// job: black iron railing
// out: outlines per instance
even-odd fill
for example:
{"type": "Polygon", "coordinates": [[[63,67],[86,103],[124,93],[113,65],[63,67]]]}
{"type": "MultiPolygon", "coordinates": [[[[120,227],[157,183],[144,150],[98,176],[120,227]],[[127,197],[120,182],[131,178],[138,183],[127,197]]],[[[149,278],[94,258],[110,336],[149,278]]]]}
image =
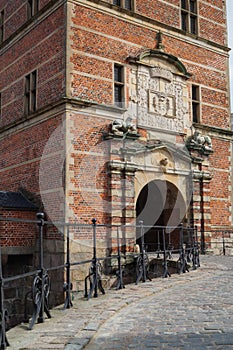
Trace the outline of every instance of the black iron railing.
{"type": "MultiPolygon", "coordinates": [[[[37,213],[37,220],[26,220],[0,217],[0,222],[33,223],[38,227],[39,257],[39,266],[32,271],[14,276],[3,276],[2,261],[0,261],[0,323],[1,349],[5,349],[9,344],[6,334],[6,325],[8,313],[5,307],[4,289],[7,283],[28,277],[34,278],[30,291],[25,294],[25,319],[29,324],[29,329],[33,328],[36,322],[40,323],[45,321],[45,313],[48,318],[52,317],[49,310],[50,279],[49,272],[56,270],[65,271],[66,280],[64,281],[63,290],[65,297],[64,304],[64,308],[68,309],[72,307],[72,292],[73,284],[71,278],[71,269],[77,268],[81,265],[88,264],[87,275],[83,282],[84,284],[84,296],[88,299],[93,296],[98,298],[98,291],[105,295],[105,290],[102,283],[102,262],[107,263],[114,260],[116,262],[114,271],[116,276],[115,288],[120,289],[125,288],[124,277],[124,272],[127,262],[127,257],[131,257],[135,264],[135,273],[134,280],[137,285],[141,281],[145,283],[147,279],[151,280],[150,271],[150,263],[152,258],[161,263],[162,269],[161,276],[165,278],[170,276],[170,262],[172,259],[176,266],[176,272],[181,273],[188,272],[190,267],[194,269],[200,267],[199,256],[199,247],[197,229],[183,226],[171,227],[156,226],[152,227],[145,225],[142,221],[137,225],[109,225],[97,224],[96,219],[92,219],[92,224],[65,223],[63,222],[52,223],[44,220],[44,213],[37,213]],[[65,250],[65,263],[57,266],[44,266],[44,242],[45,228],[50,226],[61,227],[65,250]],[[70,239],[70,229],[74,230],[77,229],[91,232],[93,236],[89,238],[92,243],[92,258],[87,260],[77,261],[72,261],[71,256],[70,239]],[[111,246],[111,250],[106,256],[98,257],[97,236],[103,229],[108,231],[114,243],[114,247],[111,246]],[[28,316],[27,306],[29,296],[33,306],[32,315],[28,316]],[[134,239],[127,237],[126,231],[134,232],[134,239]]],[[[0,245],[0,259],[1,257],[1,247],[0,245]]]]}

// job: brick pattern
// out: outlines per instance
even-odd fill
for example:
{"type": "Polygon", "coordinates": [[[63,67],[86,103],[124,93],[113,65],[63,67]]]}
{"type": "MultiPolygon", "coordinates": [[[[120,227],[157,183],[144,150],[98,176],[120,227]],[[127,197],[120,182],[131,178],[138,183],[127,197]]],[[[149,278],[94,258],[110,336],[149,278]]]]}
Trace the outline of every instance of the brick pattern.
{"type": "Polygon", "coordinates": [[[74,221],[74,217],[79,222],[90,224],[91,218],[96,218],[98,223],[102,223],[106,221],[105,214],[109,211],[108,207],[110,204],[108,200],[108,179],[106,176],[106,165],[109,160],[109,155],[108,144],[104,143],[102,139],[102,134],[106,129],[107,121],[86,116],[80,114],[76,115],[70,115],[70,130],[69,139],[72,141],[68,153],[70,158],[69,165],[69,170],[67,173],[67,184],[69,184],[69,209],[70,207],[69,219],[74,221]]]}
{"type": "Polygon", "coordinates": [[[21,36],[19,40],[12,44],[9,50],[5,50],[0,56],[0,73],[1,77],[0,84],[0,90],[2,94],[2,117],[0,121],[0,128],[16,122],[24,117],[24,102],[25,76],[32,71],[37,70],[37,109],[39,110],[61,99],[65,94],[65,75],[64,70],[65,66],[64,49],[65,42],[64,37],[63,7],[61,7],[55,12],[51,14],[48,18],[37,25],[33,26],[32,30],[27,35],[21,36]]]}
{"type": "MultiPolygon", "coordinates": [[[[111,61],[112,63],[112,68],[115,61],[125,63],[127,57],[136,55],[144,49],[138,45],[143,42],[146,47],[153,49],[156,43],[156,37],[157,31],[148,28],[140,27],[123,19],[114,18],[109,14],[101,13],[94,9],[85,8],[80,6],[75,6],[72,21],[74,25],[71,29],[72,35],[72,48],[71,60],[76,74],[72,74],[72,95],[82,99],[89,99],[98,103],[113,104],[113,83],[111,80],[111,61]],[[86,62],[91,54],[91,58],[88,65],[86,62]],[[93,67],[91,74],[90,69],[91,63],[93,67]],[[102,86],[105,90],[101,93],[102,86]],[[107,23],[111,23],[110,28],[107,23]]],[[[202,113],[202,122],[208,125],[214,125],[225,128],[229,128],[229,119],[227,109],[223,110],[228,104],[228,94],[226,82],[227,76],[226,71],[227,59],[225,54],[221,55],[205,47],[195,46],[195,50],[191,42],[186,42],[181,39],[163,35],[163,44],[166,51],[180,58],[192,76],[190,83],[205,84],[201,88],[202,104],[203,108],[202,113]],[[215,110],[211,109],[212,113],[220,114],[225,113],[226,118],[222,118],[209,123],[210,114],[207,106],[210,102],[215,105],[215,110]],[[206,109],[208,110],[206,114],[204,113],[206,109]]],[[[126,96],[128,96],[128,90],[126,90],[126,96]]]]}
{"type": "MultiPolygon", "coordinates": [[[[190,91],[191,83],[199,84],[201,92],[201,122],[210,129],[214,152],[206,161],[205,170],[212,173],[212,180],[203,182],[203,190],[200,181],[194,181],[194,220],[201,228],[202,222],[201,209],[204,213],[206,229],[213,225],[231,225],[230,212],[230,201],[231,181],[229,173],[230,165],[230,139],[223,134],[220,139],[218,129],[230,129],[228,73],[226,69],[228,62],[227,51],[210,43],[226,45],[224,1],[216,0],[199,1],[199,19],[200,39],[183,35],[180,29],[180,1],[149,0],[151,1],[136,0],[135,17],[128,12],[99,3],[87,1],[82,5],[74,1],[62,5],[33,24],[29,33],[19,32],[18,38],[3,50],[0,59],[0,89],[2,96],[2,116],[0,122],[1,132],[0,150],[1,154],[0,187],[5,190],[16,190],[23,187],[39,196],[39,170],[41,163],[41,156],[47,141],[65,117],[71,124],[70,130],[61,135],[60,146],[51,144],[50,153],[44,163],[45,179],[42,190],[46,203],[56,218],[64,217],[64,201],[67,194],[69,219],[75,218],[84,223],[90,223],[90,218],[94,217],[100,222],[106,222],[109,218],[108,208],[113,200],[116,206],[122,194],[123,171],[108,173],[107,164],[110,160],[120,160],[104,151],[102,136],[113,119],[124,117],[123,112],[116,109],[104,110],[103,115],[95,114],[94,106],[91,111],[77,112],[75,103],[80,100],[108,107],[113,105],[114,90],[113,71],[114,63],[124,64],[125,70],[125,83],[126,109],[130,104],[131,66],[128,61],[129,56],[136,57],[146,49],[156,49],[158,43],[157,35],[160,29],[163,33],[163,45],[165,52],[178,58],[192,75],[187,82],[190,91]],[[34,70],[38,72],[37,105],[38,113],[30,120],[25,120],[23,100],[24,90],[24,76],[34,70]],[[71,97],[73,104],[65,105],[70,110],[57,113],[54,106],[62,101],[63,97],[71,97]],[[54,168],[59,169],[58,176],[48,176],[54,168]],[[66,4],[70,16],[67,22],[65,16],[66,4]],[[80,187],[80,176],[84,176],[83,169],[85,174],[80,187]],[[45,121],[36,123],[36,117],[45,121]],[[16,129],[15,124],[20,122],[20,126],[16,129]],[[67,150],[62,140],[67,142],[67,150]],[[203,194],[204,203],[200,202],[203,194]],[[6,131],[11,126],[11,132],[6,131]]],[[[6,15],[5,39],[24,26],[26,19],[25,1],[13,1],[0,0],[0,10],[4,7],[6,15]]],[[[131,195],[127,195],[125,209],[120,215],[112,216],[112,223],[128,223],[134,218],[135,200],[133,196],[134,182],[133,172],[125,174],[131,195]]],[[[101,231],[99,238],[108,239],[108,232],[101,231]]],[[[148,138],[148,130],[139,130],[142,137],[148,138]]],[[[52,2],[44,0],[39,3],[41,8],[52,2]]],[[[179,135],[177,141],[184,143],[185,135],[179,135]]],[[[52,230],[47,234],[53,236],[57,234],[52,230]]]]}
{"type": "MultiPolygon", "coordinates": [[[[5,41],[7,39],[23,26],[27,21],[27,1],[22,0],[8,1],[1,0],[0,3],[0,10],[4,9],[5,15],[5,24],[4,37],[5,41]]],[[[50,0],[43,0],[41,1],[40,2],[40,8],[38,9],[43,9],[44,7],[45,6],[51,2],[50,0]]]]}
{"type": "MultiPolygon", "coordinates": [[[[226,35],[222,29],[222,25],[224,25],[226,20],[225,11],[225,6],[224,2],[220,1],[208,1],[198,1],[198,17],[199,35],[206,39],[211,41],[216,42],[221,45],[225,45],[227,41],[226,35]]],[[[135,1],[136,6],[135,12],[150,19],[152,19],[161,22],[166,25],[171,26],[177,29],[181,29],[180,16],[180,0],[167,1],[159,0],[152,0],[148,1],[139,0],[135,1]]]]}
{"type": "MultiPolygon", "coordinates": [[[[17,191],[19,187],[27,187],[28,190],[35,193],[39,193],[39,182],[38,175],[40,160],[46,143],[53,132],[61,121],[61,117],[59,115],[57,118],[49,119],[49,120],[24,129],[19,132],[12,133],[10,137],[6,137],[0,141],[0,150],[2,155],[1,160],[0,173],[1,171],[0,182],[0,187],[6,190],[17,191]]],[[[57,150],[54,145],[54,149],[51,147],[51,153],[55,153],[57,150]]]]}
{"type": "Polygon", "coordinates": [[[210,189],[211,203],[212,221],[212,225],[218,226],[220,225],[227,226],[229,225],[231,198],[231,174],[229,171],[231,165],[230,162],[231,156],[230,143],[226,141],[219,139],[213,141],[213,145],[215,152],[211,158],[211,165],[213,173],[213,178],[210,189]]]}
{"type": "Polygon", "coordinates": [[[174,27],[176,28],[180,28],[180,11],[179,2],[178,0],[171,2],[166,2],[158,0],[145,1],[141,0],[137,0],[136,5],[136,12],[142,15],[153,19],[174,27]]]}
{"type": "MultiPolygon", "coordinates": [[[[1,247],[30,247],[34,248],[35,246],[37,236],[37,232],[35,224],[27,223],[21,223],[6,221],[0,221],[0,239],[1,247]]],[[[35,212],[31,211],[10,210],[4,209],[0,209],[0,213],[2,217],[9,219],[14,219],[16,218],[26,220],[35,220],[35,212]]]]}

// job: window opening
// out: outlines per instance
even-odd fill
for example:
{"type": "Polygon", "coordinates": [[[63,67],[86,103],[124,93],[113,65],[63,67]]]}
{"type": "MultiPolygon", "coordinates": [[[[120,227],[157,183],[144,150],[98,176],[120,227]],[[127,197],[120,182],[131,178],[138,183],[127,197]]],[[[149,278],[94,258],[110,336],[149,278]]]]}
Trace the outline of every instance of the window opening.
{"type": "Polygon", "coordinates": [[[0,13],[0,45],[3,41],[4,39],[4,11],[3,9],[0,13]]]}
{"type": "Polygon", "coordinates": [[[197,123],[200,122],[200,91],[199,86],[193,85],[192,86],[192,116],[193,122],[197,123]]]}
{"type": "Polygon", "coordinates": [[[29,19],[35,15],[39,10],[39,0],[28,0],[27,6],[27,10],[28,18],[29,19]]]}
{"type": "Polygon", "coordinates": [[[193,34],[197,34],[198,30],[197,23],[197,1],[195,0],[181,0],[181,24],[182,30],[189,32],[193,34]]]}
{"type": "Polygon", "coordinates": [[[33,72],[26,76],[25,79],[25,114],[28,115],[36,111],[36,96],[37,78],[36,71],[33,71],[33,72]]]}
{"type": "Polygon", "coordinates": [[[124,75],[123,66],[116,64],[114,66],[114,102],[118,107],[122,107],[124,98],[124,75]]]}
{"type": "Polygon", "coordinates": [[[114,0],[112,1],[113,5],[124,8],[130,10],[132,10],[133,7],[132,0],[114,0]]]}

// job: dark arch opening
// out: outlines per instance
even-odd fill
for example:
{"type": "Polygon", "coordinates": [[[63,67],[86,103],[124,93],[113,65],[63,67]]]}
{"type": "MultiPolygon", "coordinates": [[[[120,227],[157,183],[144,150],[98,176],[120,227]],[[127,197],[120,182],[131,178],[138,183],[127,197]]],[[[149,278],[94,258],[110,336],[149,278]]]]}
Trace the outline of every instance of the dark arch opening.
{"type": "MultiPolygon", "coordinates": [[[[173,232],[182,221],[186,211],[186,208],[184,200],[178,188],[171,182],[160,180],[154,180],[145,185],[139,194],[136,205],[137,222],[142,220],[144,224],[144,241],[148,251],[155,251],[159,248],[163,249],[163,244],[162,227],[174,227],[173,232]]],[[[179,239],[178,235],[173,234],[173,243],[179,239]]],[[[141,244],[140,232],[138,232],[137,244],[141,244]]]]}

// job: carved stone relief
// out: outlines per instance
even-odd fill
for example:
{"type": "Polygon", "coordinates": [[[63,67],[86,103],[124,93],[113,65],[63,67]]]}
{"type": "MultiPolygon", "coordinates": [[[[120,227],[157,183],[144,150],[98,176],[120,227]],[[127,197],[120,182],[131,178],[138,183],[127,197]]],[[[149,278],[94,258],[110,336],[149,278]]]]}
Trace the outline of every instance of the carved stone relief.
{"type": "Polygon", "coordinates": [[[137,117],[139,126],[157,129],[163,129],[170,131],[183,132],[188,126],[188,106],[186,82],[185,78],[175,72],[172,72],[171,67],[151,66],[139,65],[137,71],[136,69],[131,72],[133,76],[131,80],[135,83],[131,85],[131,101],[137,104],[137,117]]]}

